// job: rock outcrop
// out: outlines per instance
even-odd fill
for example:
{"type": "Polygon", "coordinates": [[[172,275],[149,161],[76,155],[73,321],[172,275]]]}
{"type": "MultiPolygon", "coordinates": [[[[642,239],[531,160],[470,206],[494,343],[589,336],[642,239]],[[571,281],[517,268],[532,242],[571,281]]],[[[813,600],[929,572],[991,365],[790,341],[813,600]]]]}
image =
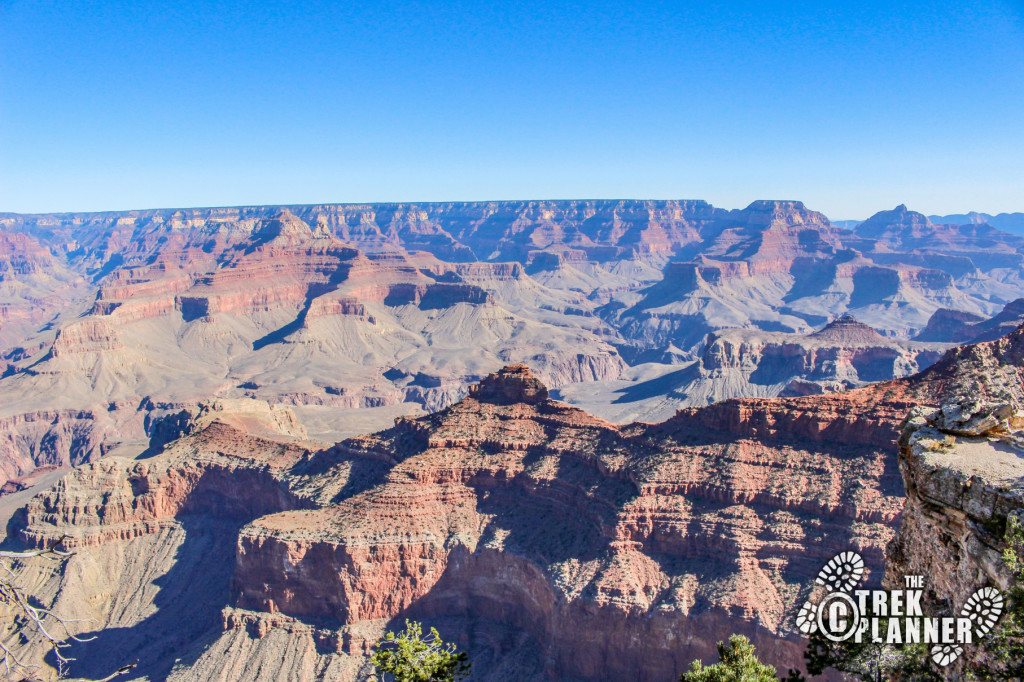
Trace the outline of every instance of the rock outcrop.
{"type": "Polygon", "coordinates": [[[511,404],[515,403],[534,404],[540,403],[548,399],[548,388],[533,376],[526,365],[517,364],[504,367],[496,373],[485,378],[478,384],[470,388],[469,395],[479,401],[497,404],[511,404]]]}
{"type": "MultiPolygon", "coordinates": [[[[899,530],[887,550],[886,582],[891,586],[901,585],[904,575],[927,575],[927,608],[932,615],[956,615],[977,589],[990,586],[1005,591],[1015,579],[1003,561],[1007,523],[1012,515],[1024,521],[1024,405],[1021,376],[1024,327],[1003,339],[951,351],[931,372],[943,387],[943,399],[938,407],[915,407],[903,424],[899,444],[899,463],[906,491],[906,501],[899,530]]],[[[952,670],[963,672],[964,666],[985,659],[977,646],[971,646],[952,670]]]]}
{"type": "Polygon", "coordinates": [[[0,489],[8,507],[37,482],[78,466],[14,516],[8,528],[23,541],[38,546],[69,532],[77,552],[63,568],[25,566],[34,593],[100,636],[74,651],[84,676],[107,675],[112,650],[131,649],[149,679],[366,679],[368,646],[406,616],[427,620],[471,652],[480,680],[672,679],[695,658],[711,658],[716,640],[743,631],[779,669],[800,665],[804,641],[793,632],[793,612],[822,563],[839,551],[856,549],[878,575],[889,544],[889,572],[934,573],[936,600],[955,605],[981,580],[1004,586],[999,527],[1018,505],[1017,429],[1023,398],[1024,333],[940,354],[943,344],[1001,335],[1020,320],[1024,239],[984,225],[937,225],[902,206],[846,231],[797,201],[761,201],[731,212],[698,201],[527,201],[427,204],[317,205],[0,216],[0,489]],[[555,395],[637,405],[624,420],[684,408],[663,423],[614,424],[553,399],[555,395]],[[903,341],[920,330],[929,343],[903,341]]]}
{"type": "Polygon", "coordinates": [[[701,405],[736,397],[766,397],[812,395],[845,390],[896,377],[910,376],[936,362],[950,344],[914,342],[885,337],[850,316],[842,316],[810,334],[767,332],[754,329],[730,329],[709,334],[699,359],[687,369],[679,372],[676,384],[667,388],[661,377],[648,383],[661,383],[669,398],[681,404],[701,405]]]}
{"type": "Polygon", "coordinates": [[[1003,539],[1007,517],[1024,509],[1024,466],[1018,453],[1019,437],[1014,435],[1024,419],[1008,403],[984,403],[966,397],[959,403],[949,403],[938,409],[916,409],[907,420],[900,439],[900,462],[907,491],[907,502],[901,527],[889,549],[888,576],[894,585],[906,574],[927,574],[936,601],[943,599],[945,610],[958,609],[977,588],[989,585],[1006,590],[1012,578],[1002,561],[1003,539]]]}
{"type": "MultiPolygon", "coordinates": [[[[527,362],[552,392],[615,419],[662,419],[678,407],[742,396],[807,395],[911,374],[929,364],[936,350],[903,343],[941,309],[988,317],[1019,296],[1024,276],[1024,239],[982,226],[936,225],[904,208],[877,215],[855,231],[843,230],[798,201],[760,201],[730,212],[699,201],[566,201],[276,206],[43,215],[0,214],[0,425],[29,422],[47,414],[96,414],[76,427],[75,443],[87,439],[82,429],[108,404],[134,406],[115,417],[127,430],[96,428],[89,452],[107,452],[128,440],[143,440],[144,400],[183,406],[214,398],[252,398],[293,407],[311,435],[328,441],[388,425],[396,415],[443,409],[466,395],[470,385],[506,364],[527,362]],[[844,340],[838,327],[819,337],[812,332],[848,313],[885,336],[844,340]]],[[[5,477],[27,475],[33,463],[86,461],[63,446],[43,446],[58,455],[36,456],[45,433],[25,437],[8,429],[0,434],[12,461],[0,465],[5,477]]],[[[986,328],[988,334],[1004,333],[1018,313],[986,328]]]]}
{"type": "Polygon", "coordinates": [[[1024,322],[1024,299],[1015,299],[1007,304],[998,314],[988,319],[962,311],[939,309],[930,319],[925,329],[914,338],[919,341],[943,341],[961,343],[967,342],[976,343],[998,339],[1010,333],[1024,322]]]}
{"type": "Polygon", "coordinates": [[[145,441],[144,416],[138,412],[137,405],[128,403],[112,403],[79,410],[42,410],[0,418],[0,484],[30,475],[37,468],[67,468],[96,460],[126,441],[145,441]]]}
{"type": "Polygon", "coordinates": [[[976,335],[973,326],[986,320],[984,316],[962,311],[941,308],[933,314],[925,328],[914,337],[916,341],[929,342],[947,342],[960,343],[967,342],[976,335]]]}

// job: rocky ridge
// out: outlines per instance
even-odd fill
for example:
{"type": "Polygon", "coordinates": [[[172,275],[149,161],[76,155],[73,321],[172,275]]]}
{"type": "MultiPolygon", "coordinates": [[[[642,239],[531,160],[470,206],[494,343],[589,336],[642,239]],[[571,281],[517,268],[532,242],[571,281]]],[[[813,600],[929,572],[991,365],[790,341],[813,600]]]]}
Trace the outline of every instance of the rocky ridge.
{"type": "MultiPolygon", "coordinates": [[[[917,343],[885,338],[869,326],[860,323],[850,316],[843,316],[810,335],[801,335],[741,330],[731,330],[709,335],[701,360],[702,376],[692,383],[691,391],[697,391],[721,381],[730,372],[739,374],[738,380],[764,387],[765,395],[806,395],[852,388],[879,381],[912,375],[927,367],[940,358],[949,345],[917,343]]],[[[737,394],[755,395],[758,390],[750,387],[737,394]]]]}
{"type": "MultiPolygon", "coordinates": [[[[163,542],[176,547],[218,519],[234,534],[234,556],[225,559],[232,577],[210,594],[220,609],[175,646],[192,664],[165,668],[167,654],[142,647],[140,674],[188,680],[241,666],[213,640],[268,662],[284,637],[307,653],[275,664],[286,678],[329,669],[340,680],[359,680],[368,648],[385,626],[407,616],[438,623],[473,654],[481,679],[667,679],[713,651],[715,641],[736,630],[750,635],[767,658],[782,667],[799,664],[803,645],[789,618],[822,562],[841,549],[856,548],[879,573],[902,506],[902,490],[893,455],[898,424],[913,404],[935,404],[934,391],[945,379],[902,380],[826,396],[732,401],[685,410],[663,424],[616,425],[547,398],[547,388],[523,366],[511,366],[486,378],[457,404],[424,418],[400,418],[391,429],[321,449],[280,433],[290,420],[260,418],[266,436],[252,436],[233,403],[212,407],[158,454],[138,461],[110,457],[67,475],[53,491],[36,496],[14,525],[23,541],[38,545],[68,532],[79,549],[61,578],[39,575],[41,591],[69,607],[92,565],[163,542]]],[[[125,635],[142,641],[164,622],[157,615],[121,622],[125,635]]],[[[174,580],[207,581],[184,553],[180,560],[155,571],[186,572],[174,580]]],[[[78,602],[73,611],[109,623],[113,604],[99,597],[91,607],[78,602]]],[[[116,591],[135,590],[136,572],[111,568],[116,591]]],[[[83,669],[96,670],[92,650],[82,650],[83,669]]]]}
{"type": "MultiPolygon", "coordinates": [[[[899,530],[887,550],[886,585],[900,586],[904,575],[927,575],[927,611],[933,615],[957,615],[977,589],[990,586],[1005,592],[1015,579],[1003,561],[1007,523],[1011,516],[1024,521],[1024,383],[1021,371],[1024,357],[1024,326],[999,340],[954,349],[930,370],[933,381],[942,386],[943,399],[938,406],[914,408],[902,425],[899,443],[899,464],[906,491],[906,501],[899,530]]],[[[977,646],[969,646],[950,672],[963,675],[966,666],[986,659],[977,646]]]]}
{"type": "MultiPolygon", "coordinates": [[[[657,372],[640,365],[653,376],[631,381],[598,382],[558,389],[557,396],[617,421],[626,421],[638,405],[651,404],[648,415],[669,414],[682,407],[708,404],[739,397],[803,396],[842,391],[893,378],[909,376],[923,370],[940,358],[951,344],[918,342],[886,337],[849,316],[842,316],[810,334],[769,332],[753,329],[732,329],[709,333],[698,359],[669,372],[657,372]]],[[[626,370],[625,375],[637,370],[626,370]]]]}

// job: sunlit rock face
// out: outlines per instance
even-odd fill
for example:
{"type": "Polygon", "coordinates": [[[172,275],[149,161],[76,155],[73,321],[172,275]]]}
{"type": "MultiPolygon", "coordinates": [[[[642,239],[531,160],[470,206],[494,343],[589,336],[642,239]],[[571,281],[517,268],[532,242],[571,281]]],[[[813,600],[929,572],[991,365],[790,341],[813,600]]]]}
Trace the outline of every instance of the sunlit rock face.
{"type": "MultiPolygon", "coordinates": [[[[926,575],[926,607],[930,614],[957,614],[979,588],[993,587],[1005,592],[1015,579],[1002,558],[1006,545],[1004,534],[1011,516],[1024,521],[1024,469],[1020,455],[1024,423],[1024,385],[1021,378],[1024,359],[1024,328],[1019,328],[1002,339],[953,350],[930,372],[945,385],[940,406],[915,408],[903,424],[899,441],[899,464],[906,490],[906,501],[899,530],[887,550],[886,582],[893,587],[901,586],[905,575],[926,575]]],[[[950,671],[962,674],[971,664],[993,662],[976,646],[969,646],[950,671]]]]}
{"type": "MultiPolygon", "coordinates": [[[[943,409],[948,397],[970,395],[998,405],[1020,399],[1020,355],[1013,340],[943,353],[952,344],[1012,325],[1022,282],[1022,239],[988,228],[933,225],[901,207],[849,232],[795,201],[761,201],[731,212],[700,202],[563,202],[258,207],[0,218],[0,407],[0,492],[28,500],[27,488],[79,466],[15,514],[9,530],[35,546],[69,533],[78,552],[60,575],[31,568],[39,593],[107,632],[81,652],[82,675],[103,677],[111,642],[132,648],[150,679],[365,678],[370,644],[408,616],[434,623],[471,654],[481,679],[671,680],[695,658],[712,659],[715,642],[742,631],[779,670],[802,665],[803,640],[793,632],[793,613],[824,560],[855,548],[878,575],[902,513],[930,533],[907,501],[897,461],[898,428],[912,408],[943,409]],[[189,594],[202,594],[202,607],[188,609],[189,594]]],[[[927,423],[963,438],[984,438],[1005,414],[964,408],[927,423]]],[[[906,556],[926,556],[927,534],[902,538],[906,556]]]]}

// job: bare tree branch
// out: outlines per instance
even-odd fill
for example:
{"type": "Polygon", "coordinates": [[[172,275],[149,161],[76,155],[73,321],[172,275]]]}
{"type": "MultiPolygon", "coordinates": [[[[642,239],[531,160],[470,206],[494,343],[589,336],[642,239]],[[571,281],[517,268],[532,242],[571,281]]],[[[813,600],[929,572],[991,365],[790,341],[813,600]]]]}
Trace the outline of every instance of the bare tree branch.
{"type": "Polygon", "coordinates": [[[132,663],[121,667],[108,676],[97,680],[88,680],[84,678],[71,678],[68,682],[108,682],[113,679],[129,672],[137,666],[138,660],[132,663]]]}
{"type": "Polygon", "coordinates": [[[65,540],[70,539],[65,533],[57,540],[47,547],[20,552],[4,551],[0,551],[0,558],[21,559],[37,557],[41,557],[53,558],[54,560],[67,558],[73,555],[73,552],[57,549],[65,540]]]}
{"type": "MultiPolygon", "coordinates": [[[[6,575],[0,575],[0,605],[14,607],[14,630],[27,638],[35,635],[44,639],[56,658],[58,678],[66,680],[67,666],[74,659],[65,655],[65,649],[71,646],[73,642],[88,642],[96,637],[80,637],[72,632],[68,625],[75,623],[95,622],[95,619],[71,619],[62,617],[45,608],[34,606],[23,588],[17,581],[19,574],[11,567],[0,561],[0,567],[6,575]]],[[[75,553],[59,548],[70,537],[63,535],[47,547],[19,552],[0,551],[0,559],[19,560],[43,557],[58,561],[67,559],[75,553]]],[[[40,666],[26,663],[0,640],[0,667],[8,677],[17,672],[31,679],[40,666]]],[[[106,682],[130,671],[137,666],[137,661],[118,669],[103,679],[89,682],[106,682]]],[[[81,678],[75,678],[81,682],[87,681],[81,678]]]]}

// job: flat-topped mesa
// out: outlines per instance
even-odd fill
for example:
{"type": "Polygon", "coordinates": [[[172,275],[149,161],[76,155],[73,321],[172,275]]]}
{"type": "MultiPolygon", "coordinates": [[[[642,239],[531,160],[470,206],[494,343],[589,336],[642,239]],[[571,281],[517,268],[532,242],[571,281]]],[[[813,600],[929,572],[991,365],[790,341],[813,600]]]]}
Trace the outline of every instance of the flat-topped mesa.
{"type": "Polygon", "coordinates": [[[745,218],[745,222],[752,227],[758,227],[766,229],[786,229],[794,227],[815,227],[827,229],[831,226],[827,218],[821,213],[807,209],[801,201],[757,200],[737,213],[745,218]]]}
{"type": "Polygon", "coordinates": [[[820,330],[810,335],[812,338],[845,346],[885,343],[887,339],[873,328],[858,321],[852,315],[843,315],[828,324],[820,330]]]}
{"type": "Polygon", "coordinates": [[[470,386],[469,391],[470,397],[482,402],[503,405],[518,403],[536,404],[548,400],[548,389],[540,380],[536,378],[527,366],[522,364],[511,364],[484,378],[478,385],[470,386]]]}

